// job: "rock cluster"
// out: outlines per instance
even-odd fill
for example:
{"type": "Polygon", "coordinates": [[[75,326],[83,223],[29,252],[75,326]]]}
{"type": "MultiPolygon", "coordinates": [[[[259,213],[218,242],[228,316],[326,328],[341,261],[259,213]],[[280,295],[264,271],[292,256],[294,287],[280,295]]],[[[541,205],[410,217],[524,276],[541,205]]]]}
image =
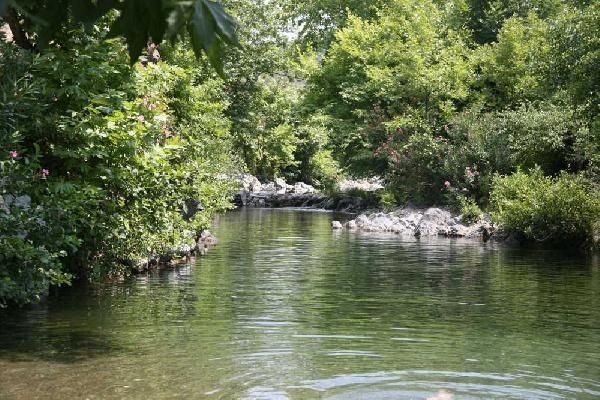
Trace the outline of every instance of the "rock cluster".
{"type": "Polygon", "coordinates": [[[356,189],[368,192],[376,191],[384,188],[383,181],[380,177],[373,177],[372,178],[354,179],[345,179],[341,181],[337,184],[337,189],[341,192],[346,192],[353,189],[356,189]]]}
{"type": "Polygon", "coordinates": [[[346,229],[356,231],[379,232],[392,232],[398,234],[418,236],[434,236],[457,237],[489,239],[494,231],[489,217],[485,216],[471,224],[463,222],[461,215],[453,215],[449,211],[439,208],[420,209],[412,208],[402,208],[389,213],[377,212],[369,214],[362,214],[343,225],[346,229]]]}
{"type": "Polygon", "coordinates": [[[263,184],[255,177],[251,175],[243,175],[237,178],[240,188],[235,197],[235,202],[238,206],[253,207],[318,207],[327,197],[320,193],[312,186],[302,182],[292,184],[287,184],[285,180],[277,177],[274,181],[263,184]]]}
{"type": "Polygon", "coordinates": [[[132,272],[141,273],[155,268],[170,267],[174,267],[181,264],[186,264],[190,262],[192,256],[201,255],[206,255],[210,248],[217,244],[218,240],[209,230],[203,230],[199,235],[195,244],[192,242],[188,243],[183,243],[161,254],[152,254],[146,259],[142,259],[132,262],[132,272]]]}
{"type": "MultiPolygon", "coordinates": [[[[262,183],[255,177],[251,175],[241,175],[237,177],[232,178],[239,183],[239,189],[234,197],[235,205],[242,207],[264,207],[269,208],[290,207],[317,208],[347,212],[356,212],[364,210],[367,206],[366,200],[360,197],[342,193],[331,197],[325,195],[312,186],[302,182],[298,182],[294,184],[288,184],[283,178],[276,178],[273,182],[262,183]]],[[[351,181],[344,181],[347,187],[351,181]]],[[[375,183],[370,183],[370,185],[375,185],[375,183]]]]}

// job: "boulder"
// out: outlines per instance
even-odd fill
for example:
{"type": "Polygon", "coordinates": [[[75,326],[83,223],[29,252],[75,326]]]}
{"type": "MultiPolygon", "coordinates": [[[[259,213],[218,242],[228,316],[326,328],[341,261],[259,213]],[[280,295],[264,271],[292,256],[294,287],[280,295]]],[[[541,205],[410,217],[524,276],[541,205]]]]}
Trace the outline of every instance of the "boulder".
{"type": "Polygon", "coordinates": [[[254,176],[249,174],[244,174],[246,175],[242,175],[241,180],[242,189],[244,189],[252,193],[260,192],[262,188],[262,185],[260,181],[254,176]]]}
{"type": "Polygon", "coordinates": [[[276,192],[277,190],[276,186],[274,182],[269,182],[266,184],[262,185],[262,191],[265,192],[276,192]]]}
{"type": "Polygon", "coordinates": [[[347,179],[343,180],[337,184],[337,189],[341,192],[346,192],[353,189],[356,189],[369,192],[379,190],[384,188],[382,179],[378,177],[371,177],[373,178],[361,179],[347,179]]]}
{"type": "Polygon", "coordinates": [[[415,233],[416,236],[426,236],[439,235],[441,231],[443,233],[447,230],[449,225],[452,221],[452,215],[448,211],[437,208],[428,208],[423,214],[416,228],[415,233]]]}
{"type": "Polygon", "coordinates": [[[277,194],[284,194],[287,192],[288,188],[288,186],[286,182],[283,178],[276,178],[274,183],[275,185],[275,189],[277,194]]]}
{"type": "Polygon", "coordinates": [[[336,230],[340,230],[343,229],[343,225],[338,221],[332,221],[331,226],[332,224],[332,229],[336,230]]]}
{"type": "Polygon", "coordinates": [[[202,205],[201,201],[193,199],[188,199],[183,205],[181,211],[182,216],[185,221],[190,221],[196,214],[204,209],[202,205]]]}
{"type": "Polygon", "coordinates": [[[15,196],[11,194],[3,195],[3,203],[6,208],[10,207],[12,205],[19,208],[26,209],[30,208],[31,202],[31,197],[27,195],[15,196]]]}
{"type": "Polygon", "coordinates": [[[316,191],[314,187],[310,185],[306,184],[302,182],[298,182],[293,186],[292,191],[292,193],[299,194],[313,193],[316,191]]]}
{"type": "Polygon", "coordinates": [[[216,237],[208,230],[203,230],[200,234],[198,239],[194,248],[195,251],[201,254],[205,254],[208,247],[216,245],[218,241],[216,237]]]}
{"type": "Polygon", "coordinates": [[[420,236],[430,236],[459,237],[481,239],[485,241],[498,238],[499,232],[493,227],[489,216],[485,215],[475,223],[470,225],[462,223],[460,216],[453,216],[449,211],[438,208],[430,208],[426,210],[420,210],[413,207],[407,207],[388,213],[379,212],[370,214],[362,214],[345,224],[347,229],[371,232],[392,232],[398,234],[420,236]]]}
{"type": "Polygon", "coordinates": [[[355,220],[356,226],[361,229],[365,229],[366,228],[370,225],[370,221],[367,215],[363,214],[360,214],[355,220]]]}

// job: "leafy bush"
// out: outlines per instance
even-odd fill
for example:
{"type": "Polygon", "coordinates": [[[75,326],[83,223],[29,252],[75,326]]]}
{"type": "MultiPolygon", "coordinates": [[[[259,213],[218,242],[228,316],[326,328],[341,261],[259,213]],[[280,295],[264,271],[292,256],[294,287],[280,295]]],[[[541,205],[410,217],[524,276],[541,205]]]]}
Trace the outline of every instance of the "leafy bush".
{"type": "Polygon", "coordinates": [[[577,112],[568,106],[545,102],[522,105],[514,110],[484,113],[475,108],[461,113],[452,119],[446,131],[449,145],[444,161],[443,174],[453,186],[464,190],[481,204],[486,204],[492,178],[495,173],[510,174],[518,168],[532,168],[538,164],[547,175],[558,174],[562,169],[574,172],[590,168],[593,164],[595,144],[593,136],[583,122],[577,118],[577,112]]]}
{"type": "Polygon", "coordinates": [[[297,180],[313,184],[315,186],[330,191],[334,190],[335,185],[341,175],[341,171],[338,162],[334,159],[332,150],[330,148],[330,138],[331,130],[329,127],[330,119],[320,113],[316,113],[301,120],[295,128],[296,133],[300,141],[295,153],[294,157],[298,162],[297,172],[294,178],[297,180]]]}
{"type": "MultiPolygon", "coordinates": [[[[93,35],[74,30],[70,46],[47,48],[41,57],[15,50],[11,44],[0,42],[3,60],[0,64],[0,105],[2,122],[0,126],[0,195],[3,205],[0,209],[0,301],[29,302],[46,290],[48,286],[69,282],[71,276],[93,277],[126,273],[137,259],[147,259],[149,254],[163,252],[183,243],[192,243],[196,234],[209,224],[214,213],[229,207],[229,184],[214,177],[231,168],[229,125],[223,117],[224,107],[222,82],[196,67],[187,69],[164,63],[129,68],[122,42],[101,40],[107,32],[100,27],[93,35]],[[192,199],[201,201],[203,208],[191,218],[183,219],[182,208],[192,199]]],[[[173,51],[173,57],[191,58],[191,52],[173,51]]]]}
{"type": "Polygon", "coordinates": [[[309,158],[309,169],[310,173],[306,181],[310,182],[317,187],[327,190],[331,190],[335,186],[341,175],[339,166],[336,160],[334,159],[330,150],[321,149],[309,158]]]}
{"type": "Polygon", "coordinates": [[[444,161],[447,156],[449,149],[447,140],[441,137],[432,135],[426,132],[413,133],[407,138],[401,133],[394,139],[386,143],[383,147],[390,161],[390,165],[387,179],[397,199],[404,201],[409,201],[422,205],[429,205],[441,202],[443,198],[445,177],[444,168],[444,161]]]}
{"type": "Polygon", "coordinates": [[[545,177],[539,167],[527,173],[520,170],[509,176],[498,176],[494,178],[491,196],[492,214],[494,220],[509,231],[523,234],[527,239],[545,242],[555,242],[564,241],[578,243],[592,240],[594,233],[594,226],[598,221],[600,214],[600,193],[589,181],[582,177],[563,173],[558,178],[545,177]]]}
{"type": "Polygon", "coordinates": [[[379,197],[379,206],[383,209],[388,211],[394,209],[398,204],[395,196],[394,193],[388,190],[383,190],[379,192],[378,191],[379,197]]]}
{"type": "Polygon", "coordinates": [[[464,196],[459,197],[460,209],[460,213],[462,217],[462,221],[467,223],[471,223],[476,222],[480,218],[482,214],[481,210],[475,201],[464,196]]]}
{"type": "Polygon", "coordinates": [[[296,91],[275,79],[269,79],[263,78],[256,83],[257,87],[247,105],[244,117],[236,116],[242,120],[234,124],[234,144],[241,152],[246,165],[251,173],[262,177],[271,178],[278,176],[295,169],[298,163],[294,155],[301,142],[295,132],[293,124],[292,107],[297,101],[296,91]]]}

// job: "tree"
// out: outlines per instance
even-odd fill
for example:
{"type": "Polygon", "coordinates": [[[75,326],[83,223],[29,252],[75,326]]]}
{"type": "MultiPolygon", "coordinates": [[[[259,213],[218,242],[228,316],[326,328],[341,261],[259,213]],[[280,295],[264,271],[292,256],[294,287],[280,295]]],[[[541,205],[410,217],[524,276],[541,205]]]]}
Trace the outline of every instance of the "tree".
{"type": "Polygon", "coordinates": [[[298,31],[298,41],[302,43],[311,45],[316,48],[322,50],[327,49],[329,45],[334,38],[335,31],[346,26],[346,22],[351,15],[367,19],[376,18],[378,8],[379,8],[390,2],[390,0],[377,0],[373,1],[355,0],[316,0],[312,1],[283,1],[284,7],[291,26],[298,31]]]}
{"type": "Polygon", "coordinates": [[[401,130],[407,132],[428,130],[432,127],[440,127],[462,102],[467,99],[472,75],[469,58],[469,50],[465,44],[464,33],[450,28],[445,24],[445,13],[432,1],[416,3],[410,1],[398,0],[381,12],[379,20],[366,21],[357,17],[351,17],[346,28],[339,30],[320,71],[311,78],[309,100],[315,109],[321,109],[330,114],[337,122],[334,141],[345,166],[361,169],[385,168],[385,159],[378,163],[377,148],[388,140],[388,134],[401,130]]]}

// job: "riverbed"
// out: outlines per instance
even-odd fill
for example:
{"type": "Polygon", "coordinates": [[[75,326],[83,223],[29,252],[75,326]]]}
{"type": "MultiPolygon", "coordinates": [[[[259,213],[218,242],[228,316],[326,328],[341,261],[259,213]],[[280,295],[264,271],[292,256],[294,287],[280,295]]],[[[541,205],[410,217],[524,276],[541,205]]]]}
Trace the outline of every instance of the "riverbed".
{"type": "Polygon", "coordinates": [[[220,217],[212,230],[220,243],[191,265],[135,277],[121,282],[71,287],[52,294],[45,303],[24,310],[0,311],[0,399],[412,399],[423,400],[442,392],[457,399],[600,399],[600,264],[595,257],[552,250],[511,248],[505,245],[460,239],[402,237],[398,235],[331,231],[331,220],[351,217],[315,211],[252,209],[232,212],[220,217]]]}

